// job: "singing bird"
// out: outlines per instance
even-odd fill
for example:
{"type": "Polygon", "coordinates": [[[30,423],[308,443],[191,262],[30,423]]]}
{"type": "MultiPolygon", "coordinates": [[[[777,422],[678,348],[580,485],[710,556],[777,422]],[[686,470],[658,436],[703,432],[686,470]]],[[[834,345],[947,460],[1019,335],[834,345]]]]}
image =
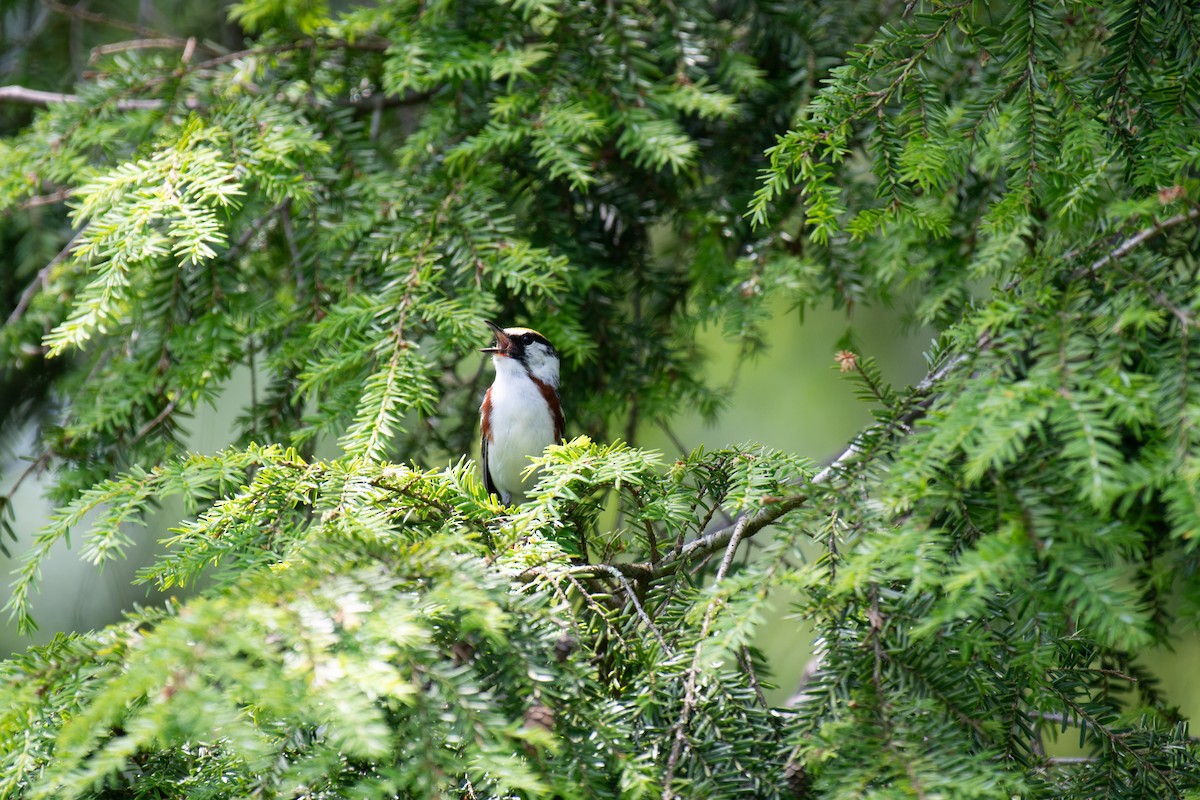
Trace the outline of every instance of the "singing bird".
{"type": "Polygon", "coordinates": [[[546,446],[562,441],[564,421],[559,394],[559,355],[548,340],[536,331],[524,327],[501,328],[493,322],[485,321],[495,336],[494,345],[480,350],[491,354],[496,376],[484,398],[481,408],[481,442],[482,470],[486,488],[508,505],[524,502],[526,485],[521,475],[529,466],[530,457],[540,455],[546,446]]]}

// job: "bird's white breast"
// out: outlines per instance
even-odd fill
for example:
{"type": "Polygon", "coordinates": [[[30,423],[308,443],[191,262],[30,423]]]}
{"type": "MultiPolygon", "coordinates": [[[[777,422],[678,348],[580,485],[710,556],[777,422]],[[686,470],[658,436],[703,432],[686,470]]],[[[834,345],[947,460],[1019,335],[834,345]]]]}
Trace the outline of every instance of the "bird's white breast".
{"type": "Polygon", "coordinates": [[[523,368],[507,359],[497,358],[497,375],[490,394],[491,407],[490,420],[491,441],[488,448],[488,468],[497,489],[517,502],[523,500],[525,486],[521,480],[521,473],[528,467],[530,456],[540,455],[547,445],[554,443],[554,418],[539,388],[523,368]]]}

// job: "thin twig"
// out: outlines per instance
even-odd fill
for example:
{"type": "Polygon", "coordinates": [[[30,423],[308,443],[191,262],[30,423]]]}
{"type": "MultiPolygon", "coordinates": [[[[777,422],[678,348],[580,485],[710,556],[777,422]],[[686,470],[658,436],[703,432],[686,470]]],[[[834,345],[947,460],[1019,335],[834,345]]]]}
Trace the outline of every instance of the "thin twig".
{"type": "MultiPolygon", "coordinates": [[[[277,206],[284,236],[298,283],[304,278],[303,271],[302,257],[296,239],[291,220],[291,201],[287,200],[277,206]]],[[[304,286],[298,285],[297,288],[302,290],[304,286]]]]}
{"type": "Polygon", "coordinates": [[[158,37],[123,41],[97,46],[92,49],[89,63],[93,63],[101,56],[133,50],[150,49],[172,49],[185,47],[190,40],[173,37],[158,37]]]}
{"type": "MultiPolygon", "coordinates": [[[[189,67],[190,71],[199,72],[247,58],[315,48],[322,46],[379,53],[391,45],[381,40],[358,41],[306,39],[290,43],[242,50],[217,56],[189,67]]],[[[44,106],[59,103],[82,103],[80,95],[43,91],[17,85],[0,86],[0,102],[12,102],[44,106]]],[[[386,96],[368,101],[367,108],[416,105],[428,100],[434,92],[408,92],[401,96],[386,96]]],[[[127,99],[116,100],[116,108],[122,111],[159,109],[168,106],[168,101],[160,99],[127,99]]],[[[178,77],[178,71],[148,80],[141,87],[148,88],[178,77]]],[[[183,103],[190,109],[202,108],[202,104],[195,97],[187,97],[183,103]]],[[[162,39],[167,38],[147,29],[138,28],[137,32],[141,35],[162,39]]],[[[363,107],[360,98],[342,102],[344,106],[363,107]]],[[[186,40],[178,40],[185,49],[184,55],[190,57],[186,40]]]]}
{"type": "Polygon", "coordinates": [[[1098,259],[1089,266],[1076,273],[1078,276],[1095,274],[1112,262],[1122,258],[1147,241],[1178,225],[1200,218],[1200,205],[1167,219],[1155,222],[1153,225],[1142,230],[1125,240],[1110,252],[1098,259]]]}
{"type": "Polygon", "coordinates": [[[11,501],[24,482],[30,475],[34,474],[44,468],[49,462],[52,456],[49,451],[45,451],[36,458],[32,460],[29,466],[19,475],[10,488],[7,494],[2,496],[6,500],[11,501]]]}
{"type": "Polygon", "coordinates": [[[53,205],[69,198],[73,190],[69,188],[63,188],[47,194],[33,196],[20,203],[18,207],[22,209],[26,209],[48,205],[53,205]]]}
{"type": "Polygon", "coordinates": [[[664,652],[670,654],[672,650],[645,610],[639,599],[635,590],[626,577],[618,570],[609,564],[596,564],[573,568],[567,571],[576,574],[602,572],[617,580],[622,586],[641,620],[654,634],[664,652]]]}
{"type": "Polygon", "coordinates": [[[167,38],[161,31],[141,25],[129,22],[86,10],[80,6],[69,6],[59,3],[54,0],[41,0],[42,4],[54,11],[83,20],[133,32],[143,38],[167,38]]]}
{"type": "MultiPolygon", "coordinates": [[[[4,101],[43,106],[64,103],[79,103],[84,101],[79,95],[38,90],[16,85],[0,86],[0,102],[4,101]]],[[[167,102],[160,99],[121,99],[116,101],[115,106],[119,111],[142,110],[153,110],[163,108],[167,102]]],[[[190,109],[200,108],[201,104],[195,98],[189,97],[184,100],[184,105],[190,109]]]]}
{"type": "Polygon", "coordinates": [[[254,237],[276,217],[289,201],[285,200],[275,206],[260,217],[251,222],[244,231],[224,255],[227,259],[236,255],[249,244],[254,237]]]}
{"type": "MultiPolygon", "coordinates": [[[[685,691],[680,716],[672,727],[673,737],[672,746],[668,759],[663,781],[663,800],[672,800],[675,796],[671,787],[687,738],[687,731],[696,704],[696,691],[704,642],[708,636],[717,612],[722,603],[718,593],[710,601],[706,610],[692,662],[685,679],[685,691]]],[[[744,514],[739,517],[729,538],[725,553],[716,575],[713,586],[714,593],[727,574],[739,545],[744,540],[751,518],[744,514]]]]}
{"type": "Polygon", "coordinates": [[[15,307],[6,321],[5,325],[11,325],[22,317],[39,289],[46,286],[49,272],[66,258],[84,230],[81,227],[51,261],[41,268],[29,286],[24,290],[15,307]]]}
{"type": "Polygon", "coordinates": [[[752,657],[748,647],[744,645],[739,650],[738,659],[755,693],[760,705],[766,710],[771,710],[753,664],[752,657]]]}
{"type": "Polygon", "coordinates": [[[609,624],[609,617],[605,610],[597,601],[595,597],[579,580],[572,572],[561,573],[566,579],[580,594],[584,602],[600,619],[604,620],[608,629],[620,644],[622,648],[629,649],[631,644],[621,635],[620,629],[616,626],[609,624]]]}
{"type": "Polygon", "coordinates": [[[658,418],[656,422],[658,427],[668,438],[679,452],[681,457],[686,457],[689,452],[680,438],[674,432],[664,418],[658,418]]]}
{"type": "Polygon", "coordinates": [[[134,437],[130,442],[129,446],[131,447],[140,441],[167,419],[176,409],[178,405],[178,398],[170,401],[157,415],[138,430],[134,437]]]}

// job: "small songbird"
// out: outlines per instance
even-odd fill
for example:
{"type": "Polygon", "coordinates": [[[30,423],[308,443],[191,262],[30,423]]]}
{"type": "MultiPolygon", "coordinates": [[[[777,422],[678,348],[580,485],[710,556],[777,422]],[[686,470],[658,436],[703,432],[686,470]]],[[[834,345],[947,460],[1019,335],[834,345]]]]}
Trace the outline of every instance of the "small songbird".
{"type": "Polygon", "coordinates": [[[543,335],[528,328],[516,327],[503,329],[489,321],[485,321],[495,334],[495,343],[480,352],[491,353],[496,375],[484,398],[481,408],[481,448],[483,477],[487,490],[496,495],[507,505],[524,502],[526,486],[521,476],[528,467],[530,457],[540,455],[546,446],[562,441],[564,421],[559,395],[559,357],[555,349],[543,335]]]}

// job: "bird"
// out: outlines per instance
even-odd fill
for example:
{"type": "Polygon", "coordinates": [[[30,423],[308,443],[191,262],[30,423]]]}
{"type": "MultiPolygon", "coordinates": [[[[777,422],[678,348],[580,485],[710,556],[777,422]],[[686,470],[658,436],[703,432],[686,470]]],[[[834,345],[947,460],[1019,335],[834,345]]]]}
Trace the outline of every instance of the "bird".
{"type": "Polygon", "coordinates": [[[526,501],[526,482],[521,479],[531,457],[541,455],[545,448],[562,440],[564,429],[564,419],[559,392],[559,355],[549,341],[537,331],[522,327],[502,328],[493,322],[484,320],[494,334],[494,343],[480,352],[490,353],[496,375],[481,404],[481,464],[485,487],[507,506],[526,501]]]}

